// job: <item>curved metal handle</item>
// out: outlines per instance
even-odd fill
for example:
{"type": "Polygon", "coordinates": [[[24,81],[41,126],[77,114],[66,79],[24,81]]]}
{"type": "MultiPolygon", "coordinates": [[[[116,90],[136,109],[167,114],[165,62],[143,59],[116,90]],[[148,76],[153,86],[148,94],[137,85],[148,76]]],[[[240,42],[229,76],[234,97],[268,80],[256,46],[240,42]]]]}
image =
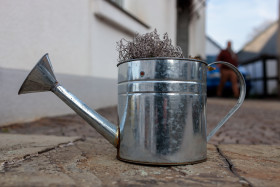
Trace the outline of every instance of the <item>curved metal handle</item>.
{"type": "Polygon", "coordinates": [[[246,85],[245,80],[243,76],[235,66],[227,62],[219,61],[218,62],[214,62],[207,65],[210,66],[214,64],[221,64],[225,65],[229,67],[237,74],[240,84],[240,95],[238,100],[236,104],[230,111],[218,124],[209,134],[207,137],[207,143],[213,135],[221,128],[224,124],[239,108],[243,102],[245,98],[246,94],[246,85]]]}

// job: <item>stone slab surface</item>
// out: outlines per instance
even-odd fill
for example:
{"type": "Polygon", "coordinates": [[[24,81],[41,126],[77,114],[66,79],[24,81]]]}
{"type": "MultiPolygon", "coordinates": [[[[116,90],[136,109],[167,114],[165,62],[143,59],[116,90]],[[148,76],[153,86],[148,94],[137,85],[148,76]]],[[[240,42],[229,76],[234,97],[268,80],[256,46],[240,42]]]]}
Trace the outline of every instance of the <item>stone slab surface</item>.
{"type": "MultiPolygon", "coordinates": [[[[0,128],[0,181],[0,186],[173,186],[276,186],[280,186],[280,131],[279,127],[280,121],[280,102],[246,101],[243,106],[220,130],[211,140],[208,146],[208,161],[199,164],[182,166],[155,167],[131,164],[116,160],[116,149],[112,146],[80,118],[76,115],[68,115],[42,119],[27,123],[19,123],[0,128]]],[[[212,129],[230,109],[235,104],[236,100],[216,99],[210,98],[208,102],[207,114],[208,122],[208,130],[212,129]]],[[[98,112],[116,124],[117,120],[117,111],[115,106],[98,110],[98,112]]]]}
{"type": "Polygon", "coordinates": [[[167,167],[153,167],[131,164],[119,161],[115,158],[116,150],[103,139],[88,139],[83,142],[75,142],[73,146],[62,147],[42,153],[42,154],[24,159],[20,162],[6,164],[4,170],[0,176],[1,186],[19,185],[30,186],[66,185],[81,186],[121,186],[138,185],[143,186],[147,185],[152,186],[166,185],[171,186],[180,186],[190,184],[206,184],[210,186],[223,185],[227,185],[232,186],[240,184],[239,179],[228,169],[226,164],[218,153],[213,145],[209,145],[208,150],[208,161],[203,163],[189,166],[167,167]]]}
{"type": "MultiPolygon", "coordinates": [[[[275,144],[280,145],[280,130],[279,126],[280,122],[280,101],[254,100],[245,100],[241,107],[212,138],[209,143],[217,144],[221,143],[223,144],[227,143],[232,144],[275,144]]],[[[207,118],[208,132],[215,127],[215,126],[221,119],[236,103],[236,99],[225,99],[209,98],[207,107],[207,118]]]]}
{"type": "Polygon", "coordinates": [[[81,138],[75,136],[73,137],[64,137],[52,136],[32,135],[10,134],[2,134],[4,133],[0,134],[0,161],[1,162],[3,167],[3,163],[7,162],[11,162],[19,159],[19,160],[29,156],[33,154],[37,154],[48,150],[58,146],[61,145],[66,145],[73,142],[81,138]]]}
{"type": "Polygon", "coordinates": [[[280,186],[280,146],[272,145],[268,146],[262,145],[219,145],[219,148],[222,155],[228,159],[226,160],[230,163],[232,171],[239,176],[246,178],[248,182],[254,186],[280,186]]]}
{"type": "Polygon", "coordinates": [[[173,186],[273,186],[279,186],[280,160],[280,146],[254,145],[255,146],[231,145],[221,145],[217,146],[210,144],[208,146],[208,160],[202,163],[191,165],[162,167],[138,165],[123,162],[116,159],[116,149],[105,140],[100,138],[88,138],[85,140],[79,140],[67,146],[58,146],[54,149],[51,149],[40,154],[27,157],[17,162],[11,162],[4,165],[0,174],[0,185],[3,186],[173,186]],[[263,151],[269,151],[263,155],[263,151]],[[273,154],[269,156],[269,152],[273,152],[273,154]]]}

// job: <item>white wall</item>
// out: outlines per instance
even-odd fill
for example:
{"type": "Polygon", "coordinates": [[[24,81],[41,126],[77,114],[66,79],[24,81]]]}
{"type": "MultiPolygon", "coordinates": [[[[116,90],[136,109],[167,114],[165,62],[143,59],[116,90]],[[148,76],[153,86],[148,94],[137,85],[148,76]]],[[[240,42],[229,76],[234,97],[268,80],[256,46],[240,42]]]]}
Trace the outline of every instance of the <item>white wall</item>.
{"type": "Polygon", "coordinates": [[[91,51],[90,49],[92,63],[90,68],[91,74],[100,77],[117,79],[118,73],[117,69],[118,59],[118,53],[116,49],[117,45],[116,43],[123,38],[131,40],[133,36],[137,31],[145,32],[149,31],[145,27],[121,11],[117,9],[109,3],[105,1],[95,0],[92,4],[93,19],[91,19],[90,26],[92,31],[91,34],[91,51]]]}
{"type": "Polygon", "coordinates": [[[206,59],[205,50],[206,39],[205,38],[206,35],[205,30],[205,6],[204,8],[201,4],[201,1],[192,1],[194,2],[193,9],[194,10],[192,16],[189,26],[189,55],[194,56],[200,56],[203,58],[201,59],[206,59]]]}
{"type": "Polygon", "coordinates": [[[174,43],[176,40],[176,1],[172,0],[155,0],[151,1],[147,0],[124,0],[124,9],[149,26],[149,29],[139,23],[120,11],[117,10],[106,1],[95,0],[92,4],[92,11],[95,17],[91,22],[91,61],[92,61],[90,69],[92,74],[99,77],[113,78],[117,78],[117,64],[118,54],[116,50],[116,42],[123,38],[124,38],[130,41],[135,33],[139,33],[143,34],[149,32],[151,32],[155,27],[162,36],[166,31],[174,43]]]}
{"type": "Polygon", "coordinates": [[[90,41],[90,36],[89,23],[91,18],[89,15],[89,0],[58,0],[49,0],[45,1],[41,0],[2,0],[0,4],[0,60],[0,67],[27,70],[33,67],[36,62],[47,52],[49,53],[52,61],[55,62],[55,72],[62,73],[66,73],[78,75],[89,75],[90,55],[89,47],[90,41]]]}
{"type": "Polygon", "coordinates": [[[146,27],[107,2],[102,0],[41,0],[1,0],[0,5],[0,82],[1,87],[0,92],[1,101],[0,110],[0,125],[5,125],[9,123],[32,120],[40,117],[58,115],[72,113],[70,109],[51,93],[41,93],[18,96],[17,93],[20,86],[30,70],[43,55],[48,52],[53,65],[54,71],[59,81],[67,88],[83,100],[90,106],[94,108],[103,107],[117,104],[117,59],[116,42],[123,38],[131,39],[133,34],[137,32],[144,33],[157,28],[160,33],[167,32],[172,40],[176,42],[176,1],[170,0],[156,0],[152,1],[144,0],[125,1],[131,13],[138,17],[152,28],[148,29],[146,27]]]}
{"type": "Polygon", "coordinates": [[[124,3],[124,8],[128,10],[130,12],[138,17],[146,23],[151,26],[150,31],[154,30],[156,28],[157,30],[161,35],[167,32],[169,36],[172,40],[173,44],[176,44],[176,35],[177,17],[176,0],[125,0],[124,3]]]}
{"type": "Polygon", "coordinates": [[[116,42],[125,37],[129,40],[133,37],[128,35],[124,35],[124,33],[113,28],[109,25],[101,21],[97,20],[92,20],[93,29],[96,29],[97,32],[93,32],[91,33],[92,37],[92,44],[91,55],[92,63],[90,68],[91,74],[100,77],[117,79],[118,73],[117,65],[118,63],[118,53],[116,50],[116,42]],[[94,42],[97,41],[99,42],[94,42]]]}
{"type": "MultiPolygon", "coordinates": [[[[0,127],[11,123],[29,121],[47,116],[55,116],[64,114],[75,113],[56,96],[51,92],[46,92],[18,95],[18,91],[23,81],[29,72],[30,71],[1,68],[0,69],[0,83],[1,87],[0,92],[1,99],[0,108],[0,127]]],[[[83,101],[90,107],[94,109],[109,106],[117,105],[117,87],[116,80],[111,79],[99,78],[88,76],[81,76],[62,74],[56,74],[56,77],[64,87],[83,101]]]]}
{"type": "MultiPolygon", "coordinates": [[[[94,108],[115,105],[117,101],[117,63],[118,54],[116,50],[116,42],[123,38],[130,40],[135,32],[144,33],[157,29],[160,34],[167,32],[175,45],[176,38],[177,11],[175,0],[124,0],[124,8],[144,23],[144,25],[106,1],[100,0],[12,0],[1,0],[0,5],[0,81],[1,86],[0,95],[1,99],[0,112],[0,125],[16,122],[31,120],[42,117],[72,113],[73,112],[51,93],[41,93],[19,96],[17,94],[19,88],[27,74],[44,54],[48,52],[58,79],[63,85],[83,100],[90,106],[94,108]],[[148,29],[145,25],[151,26],[148,29]]],[[[193,17],[190,27],[190,51],[193,56],[198,55],[205,57],[205,11],[203,8],[198,17],[193,17]]]]}

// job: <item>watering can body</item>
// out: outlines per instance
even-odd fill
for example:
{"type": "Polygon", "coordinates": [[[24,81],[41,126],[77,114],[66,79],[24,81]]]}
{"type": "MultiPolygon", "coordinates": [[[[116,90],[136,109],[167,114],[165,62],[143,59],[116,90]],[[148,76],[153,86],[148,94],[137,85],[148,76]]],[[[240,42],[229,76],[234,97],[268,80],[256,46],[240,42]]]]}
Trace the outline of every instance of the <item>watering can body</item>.
{"type": "Polygon", "coordinates": [[[127,161],[152,164],[181,164],[202,161],[206,159],[206,101],[207,97],[206,92],[206,84],[207,64],[202,62],[188,59],[187,60],[156,58],[158,59],[146,59],[129,61],[118,65],[118,112],[120,118],[127,111],[125,122],[120,124],[120,142],[118,154],[118,158],[127,161]],[[128,103],[127,109],[125,109],[126,103],[128,103]]]}
{"type": "Polygon", "coordinates": [[[140,59],[123,62],[118,65],[118,109],[119,123],[117,127],[89,108],[81,101],[59,84],[56,80],[53,73],[48,56],[46,54],[38,63],[27,78],[20,89],[19,93],[25,93],[51,90],[82,117],[111,143],[117,148],[117,158],[123,161],[135,163],[155,165],[177,165],[201,162],[206,160],[207,156],[207,142],[213,135],[229,118],[241,105],[245,97],[245,83],[244,79],[238,70],[233,66],[224,62],[214,62],[217,63],[222,63],[233,69],[238,76],[240,83],[240,98],[228,115],[224,117],[214,130],[207,137],[206,128],[206,109],[207,93],[206,76],[209,65],[203,61],[192,59],[160,58],[140,59]],[[50,77],[54,78],[45,78],[46,81],[39,80],[36,84],[37,88],[32,88],[31,84],[41,76],[50,77]],[[41,86],[42,82],[47,82],[48,86],[41,86]]]}

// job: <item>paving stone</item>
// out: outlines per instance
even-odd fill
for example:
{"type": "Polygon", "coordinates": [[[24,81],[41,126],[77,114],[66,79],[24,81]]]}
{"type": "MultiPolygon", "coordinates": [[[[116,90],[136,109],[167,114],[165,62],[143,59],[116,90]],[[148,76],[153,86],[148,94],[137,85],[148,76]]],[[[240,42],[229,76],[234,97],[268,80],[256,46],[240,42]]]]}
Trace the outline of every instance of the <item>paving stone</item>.
{"type": "Polygon", "coordinates": [[[220,148],[222,154],[227,158],[230,164],[232,164],[232,168],[233,172],[240,176],[244,178],[253,186],[261,186],[259,187],[267,186],[271,186],[280,187],[280,145],[273,145],[269,146],[265,145],[219,145],[219,150],[220,148]]]}
{"type": "MultiPolygon", "coordinates": [[[[199,164],[182,166],[155,167],[131,164],[116,160],[116,149],[111,145],[77,115],[68,115],[41,119],[33,122],[14,124],[0,128],[0,151],[0,186],[163,186],[271,186],[280,186],[279,176],[280,160],[280,131],[279,127],[280,121],[280,102],[271,102],[248,100],[236,114],[213,136],[208,147],[208,161],[199,164]],[[79,139],[82,135],[86,139],[79,139]],[[251,144],[263,144],[261,145],[249,145],[251,144]]],[[[208,98],[207,117],[208,131],[213,128],[235,104],[236,100],[208,98]]],[[[117,108],[115,106],[97,110],[98,112],[117,125],[117,108]]]]}
{"type": "Polygon", "coordinates": [[[69,146],[61,147],[43,153],[36,157],[30,157],[16,164],[7,165],[4,172],[0,173],[0,186],[7,186],[19,185],[26,186],[114,186],[184,186],[188,185],[197,186],[242,186],[240,179],[233,174],[229,169],[228,165],[219,153],[214,145],[208,145],[208,160],[202,163],[193,165],[161,167],[139,165],[123,162],[116,159],[116,149],[105,140],[100,138],[89,138],[84,141],[77,141],[73,144],[69,146]]]}
{"type": "Polygon", "coordinates": [[[89,138],[84,141],[77,141],[67,146],[58,147],[42,153],[36,156],[31,156],[16,163],[11,163],[7,164],[0,174],[0,185],[3,186],[173,186],[273,186],[280,186],[279,176],[280,160],[280,146],[256,145],[233,145],[229,144],[216,146],[211,144],[208,145],[208,158],[206,162],[192,165],[163,167],[139,165],[123,162],[116,159],[116,149],[105,140],[101,138],[89,138]]]}
{"type": "Polygon", "coordinates": [[[25,159],[25,157],[29,157],[31,155],[37,154],[56,147],[60,145],[70,143],[80,139],[80,137],[61,137],[53,136],[31,135],[9,134],[0,134],[0,163],[3,163],[0,167],[4,164],[8,162],[14,162],[17,160],[25,159]]]}

